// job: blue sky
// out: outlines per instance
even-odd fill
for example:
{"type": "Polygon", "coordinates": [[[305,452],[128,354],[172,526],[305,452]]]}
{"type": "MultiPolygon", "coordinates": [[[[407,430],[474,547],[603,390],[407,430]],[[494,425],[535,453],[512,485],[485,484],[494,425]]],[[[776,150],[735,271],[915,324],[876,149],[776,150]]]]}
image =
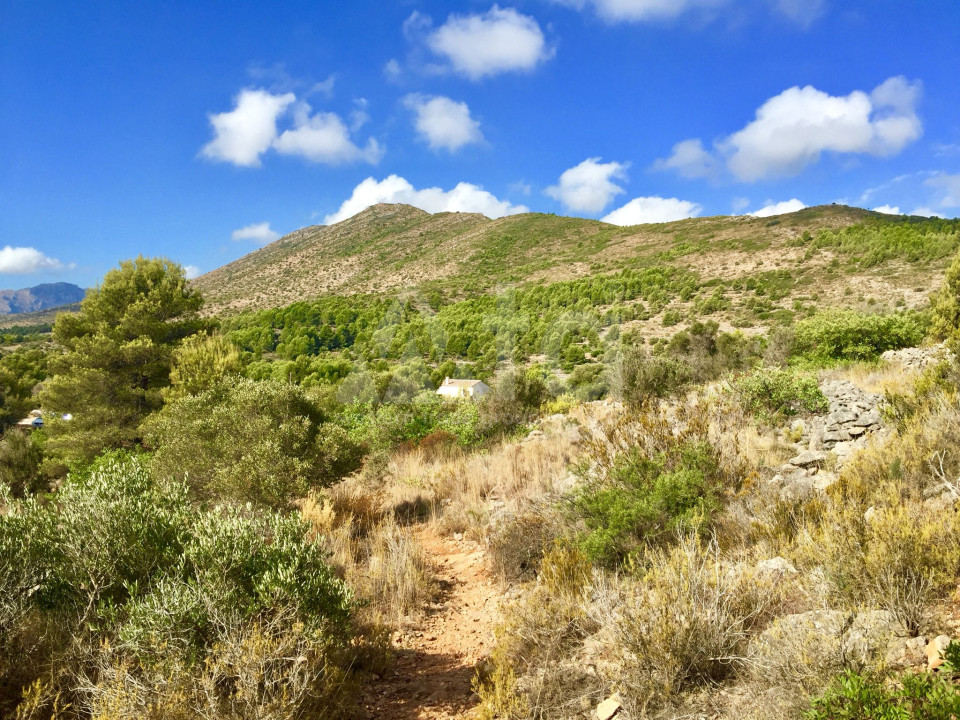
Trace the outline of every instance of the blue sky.
{"type": "Polygon", "coordinates": [[[8,0],[0,6],[0,286],[17,287],[59,279],[92,286],[123,257],[164,254],[197,272],[210,270],[296,228],[341,219],[377,201],[409,202],[428,209],[476,211],[495,216],[527,209],[634,223],[703,215],[780,211],[835,201],[893,212],[960,215],[960,5],[952,0],[531,0],[508,3],[357,0],[342,2],[60,3],[8,0]]]}

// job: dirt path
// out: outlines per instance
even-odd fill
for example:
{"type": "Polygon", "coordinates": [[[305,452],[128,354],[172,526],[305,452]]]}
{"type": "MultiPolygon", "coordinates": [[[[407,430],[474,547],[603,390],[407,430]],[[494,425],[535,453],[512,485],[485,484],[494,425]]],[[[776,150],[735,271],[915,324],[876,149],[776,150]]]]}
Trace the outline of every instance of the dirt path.
{"type": "Polygon", "coordinates": [[[417,530],[417,537],[428,557],[433,559],[440,588],[439,597],[418,626],[403,630],[395,642],[396,661],[384,679],[370,684],[364,693],[363,704],[368,718],[379,720],[444,720],[468,716],[477,701],[470,687],[476,663],[490,652],[493,640],[492,632],[496,617],[498,592],[486,569],[483,550],[473,542],[440,537],[428,527],[417,530]]]}

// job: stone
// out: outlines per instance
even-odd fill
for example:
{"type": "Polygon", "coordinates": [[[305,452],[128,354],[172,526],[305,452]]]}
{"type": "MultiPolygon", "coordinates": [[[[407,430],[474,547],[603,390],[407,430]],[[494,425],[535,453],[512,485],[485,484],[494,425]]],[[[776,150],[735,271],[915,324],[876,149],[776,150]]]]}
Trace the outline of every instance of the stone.
{"type": "Polygon", "coordinates": [[[925,653],[927,642],[923,635],[912,638],[895,638],[889,642],[885,661],[888,668],[900,671],[919,667],[928,661],[925,653]]]}
{"type": "Polygon", "coordinates": [[[819,451],[806,450],[789,460],[789,464],[799,467],[808,467],[812,465],[818,465],[823,463],[826,459],[826,453],[819,451]]]}
{"type": "Polygon", "coordinates": [[[620,694],[616,693],[606,699],[597,706],[594,713],[595,720],[609,720],[617,715],[621,709],[622,705],[620,694]]]}
{"type": "Polygon", "coordinates": [[[841,425],[853,423],[858,419],[858,415],[848,410],[833,412],[828,415],[826,420],[828,424],[835,425],[841,425]]]}
{"type": "Polygon", "coordinates": [[[786,483],[781,489],[779,495],[781,500],[788,503],[799,502],[810,498],[814,493],[814,486],[813,482],[810,478],[804,477],[786,483]]]}
{"type": "Polygon", "coordinates": [[[851,426],[846,431],[850,436],[854,437],[858,437],[862,435],[867,431],[865,427],[851,426]]]}
{"type": "Polygon", "coordinates": [[[864,521],[869,524],[873,521],[877,514],[877,510],[875,506],[871,506],[864,512],[864,521]]]}
{"type": "Polygon", "coordinates": [[[882,417],[878,410],[874,409],[857,418],[852,424],[859,427],[869,427],[875,425],[879,425],[882,421],[882,417]]]}
{"type": "Polygon", "coordinates": [[[787,560],[782,557],[778,556],[759,562],[756,567],[757,571],[761,573],[779,576],[779,577],[796,575],[798,572],[794,566],[787,560]]]}
{"type": "Polygon", "coordinates": [[[821,472],[816,475],[814,479],[813,486],[815,490],[822,492],[826,491],[838,481],[838,477],[836,474],[828,472],[821,472]]]}
{"type": "Polygon", "coordinates": [[[842,646],[846,656],[857,660],[863,664],[870,663],[878,653],[886,658],[889,653],[890,643],[896,639],[909,637],[909,632],[902,622],[895,618],[893,614],[885,610],[870,610],[857,615],[844,635],[842,646]]]}
{"type": "Polygon", "coordinates": [[[846,431],[841,429],[842,430],[830,431],[826,432],[823,436],[823,443],[832,443],[845,442],[850,440],[850,436],[846,431]]]}

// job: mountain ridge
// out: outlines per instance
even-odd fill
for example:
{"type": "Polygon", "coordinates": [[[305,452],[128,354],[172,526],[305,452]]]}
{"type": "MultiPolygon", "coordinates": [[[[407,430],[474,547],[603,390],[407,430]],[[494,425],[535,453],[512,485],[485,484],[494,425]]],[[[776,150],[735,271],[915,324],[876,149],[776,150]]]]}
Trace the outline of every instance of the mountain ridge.
{"type": "Polygon", "coordinates": [[[6,315],[30,313],[47,310],[80,302],[86,294],[86,290],[72,283],[58,282],[40,284],[29,288],[0,290],[0,315],[6,315]]]}
{"type": "Polygon", "coordinates": [[[787,247],[805,232],[839,229],[860,223],[892,223],[909,221],[866,210],[839,205],[820,206],[769,218],[746,216],[715,216],[623,228],[594,220],[530,212],[493,219],[474,213],[430,213],[408,205],[379,203],[337,224],[304,227],[192,281],[204,293],[211,312],[230,314],[250,309],[263,309],[330,294],[429,292],[439,288],[455,295],[492,291],[529,282],[553,282],[668,261],[691,267],[702,274],[733,276],[747,264],[780,265],[798,254],[787,247]]]}

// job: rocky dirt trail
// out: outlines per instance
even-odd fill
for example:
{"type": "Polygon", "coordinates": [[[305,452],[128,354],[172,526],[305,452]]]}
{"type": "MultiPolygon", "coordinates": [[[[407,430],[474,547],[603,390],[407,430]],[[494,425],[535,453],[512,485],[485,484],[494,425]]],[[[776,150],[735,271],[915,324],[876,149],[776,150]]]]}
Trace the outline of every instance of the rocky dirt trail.
{"type": "Polygon", "coordinates": [[[477,662],[488,654],[493,644],[493,630],[497,617],[498,590],[486,567],[483,549],[477,543],[439,536],[433,528],[423,527],[415,533],[428,557],[433,560],[440,594],[420,622],[399,632],[394,641],[396,660],[384,678],[369,685],[363,696],[363,705],[367,718],[379,720],[440,720],[469,717],[477,699],[471,688],[477,662]]]}

